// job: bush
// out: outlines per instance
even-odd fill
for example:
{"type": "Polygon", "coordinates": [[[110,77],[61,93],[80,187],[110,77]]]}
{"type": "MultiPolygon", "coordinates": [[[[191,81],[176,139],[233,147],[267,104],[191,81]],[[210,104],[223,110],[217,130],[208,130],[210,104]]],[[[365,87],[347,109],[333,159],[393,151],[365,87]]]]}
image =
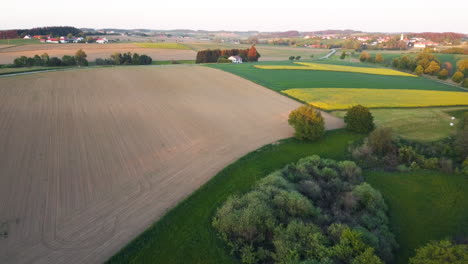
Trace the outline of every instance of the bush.
{"type": "Polygon", "coordinates": [[[320,112],[311,106],[309,105],[303,105],[298,108],[290,113],[288,122],[295,130],[295,137],[302,140],[316,140],[320,138],[324,135],[325,131],[324,120],[320,112]]]}
{"type": "Polygon", "coordinates": [[[409,260],[409,264],[451,264],[451,263],[455,264],[468,263],[468,245],[462,244],[457,245],[448,240],[443,240],[441,241],[431,241],[426,245],[416,250],[416,255],[409,260]]]}
{"type": "Polygon", "coordinates": [[[232,61],[226,58],[224,58],[220,57],[217,61],[217,63],[232,63],[232,61]]]}
{"type": "Polygon", "coordinates": [[[394,145],[393,140],[394,139],[393,132],[391,128],[378,128],[369,134],[369,144],[373,152],[379,155],[383,156],[391,152],[395,151],[396,146],[394,145]]]}
{"type": "Polygon", "coordinates": [[[362,51],[364,52],[361,52],[359,60],[362,62],[368,61],[371,57],[371,56],[368,52],[362,51]]]}
{"type": "Polygon", "coordinates": [[[461,86],[465,88],[468,88],[468,78],[465,78],[462,83],[461,86]]]}
{"type": "Polygon", "coordinates": [[[445,173],[453,173],[453,163],[451,159],[443,158],[439,160],[439,162],[440,170],[445,173]]]}
{"type": "Polygon", "coordinates": [[[295,56],[291,56],[290,55],[289,60],[293,61],[295,58],[295,56]]]}
{"type": "Polygon", "coordinates": [[[444,80],[448,78],[448,74],[449,74],[447,69],[441,69],[443,70],[439,71],[438,76],[438,78],[444,80]]]}
{"type": "Polygon", "coordinates": [[[467,157],[462,164],[462,173],[466,174],[467,176],[468,174],[468,157],[467,157]]]}
{"type": "Polygon", "coordinates": [[[350,161],[338,162],[313,155],[300,160],[295,164],[290,164],[278,171],[272,173],[259,181],[255,188],[241,196],[232,196],[219,208],[215,214],[212,224],[242,263],[363,263],[382,263],[382,259],[391,262],[393,257],[392,251],[397,246],[393,235],[389,230],[386,205],[380,192],[363,182],[360,168],[350,161]]]}
{"type": "Polygon", "coordinates": [[[464,78],[464,74],[462,72],[458,71],[454,73],[452,77],[452,81],[457,82],[455,83],[460,83],[464,78]]]}
{"type": "Polygon", "coordinates": [[[347,126],[347,129],[360,133],[367,133],[373,130],[375,126],[373,121],[373,117],[368,108],[361,105],[357,105],[350,108],[345,115],[344,120],[347,126]]]}
{"type": "Polygon", "coordinates": [[[65,55],[62,58],[62,65],[65,66],[73,66],[77,64],[74,57],[73,56],[65,55]]]}
{"type": "Polygon", "coordinates": [[[139,58],[139,65],[148,65],[152,64],[152,60],[153,61],[151,57],[144,54],[142,54],[139,58]]]}

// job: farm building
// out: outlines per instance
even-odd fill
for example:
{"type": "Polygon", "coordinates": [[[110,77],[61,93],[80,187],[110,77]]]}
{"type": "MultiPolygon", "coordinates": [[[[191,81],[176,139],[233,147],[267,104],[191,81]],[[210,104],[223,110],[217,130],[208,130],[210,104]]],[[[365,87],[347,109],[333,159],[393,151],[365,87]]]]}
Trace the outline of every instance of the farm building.
{"type": "Polygon", "coordinates": [[[101,44],[108,43],[108,40],[105,38],[100,38],[96,40],[96,44],[97,43],[101,44]]]}
{"type": "Polygon", "coordinates": [[[31,36],[29,35],[27,35],[22,38],[24,39],[31,39],[31,36]]]}
{"type": "Polygon", "coordinates": [[[50,38],[45,41],[48,43],[56,43],[56,44],[60,43],[60,40],[57,38],[50,38]]]}
{"type": "Polygon", "coordinates": [[[241,63],[243,62],[241,57],[239,56],[230,56],[228,59],[232,61],[232,63],[241,63]]]}

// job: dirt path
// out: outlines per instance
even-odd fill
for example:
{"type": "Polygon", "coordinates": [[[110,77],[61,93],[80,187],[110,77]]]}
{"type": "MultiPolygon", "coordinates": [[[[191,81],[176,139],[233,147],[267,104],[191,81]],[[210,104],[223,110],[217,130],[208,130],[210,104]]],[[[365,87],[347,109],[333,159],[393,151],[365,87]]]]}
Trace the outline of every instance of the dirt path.
{"type": "Polygon", "coordinates": [[[0,263],[98,263],[104,261],[160,217],[169,208],[176,204],[227,165],[243,155],[263,145],[293,135],[286,121],[288,113],[300,104],[295,101],[236,76],[205,67],[191,66],[157,67],[113,68],[33,74],[0,79],[0,217],[0,263]]]}

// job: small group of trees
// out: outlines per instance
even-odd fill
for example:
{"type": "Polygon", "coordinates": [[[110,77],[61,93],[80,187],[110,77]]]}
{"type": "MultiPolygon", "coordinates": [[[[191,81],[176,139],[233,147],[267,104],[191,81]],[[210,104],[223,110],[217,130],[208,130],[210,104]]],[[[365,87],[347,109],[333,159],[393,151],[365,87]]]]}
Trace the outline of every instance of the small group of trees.
{"type": "Polygon", "coordinates": [[[253,190],[240,196],[232,196],[217,210],[212,223],[224,241],[232,248],[232,252],[244,263],[285,263],[370,264],[380,264],[393,261],[393,251],[397,246],[394,236],[390,230],[386,205],[381,193],[363,181],[360,168],[352,161],[337,161],[321,158],[315,155],[301,159],[295,164],[290,164],[260,180],[253,190]]]}
{"type": "Polygon", "coordinates": [[[46,53],[39,55],[35,55],[34,57],[30,57],[22,56],[15,59],[12,66],[15,67],[21,67],[44,66],[88,66],[88,61],[86,60],[87,56],[85,52],[81,49],[76,52],[74,56],[64,55],[61,59],[57,57],[51,57],[46,53]]]}
{"type": "Polygon", "coordinates": [[[140,55],[137,53],[133,53],[129,52],[125,53],[120,53],[116,52],[111,55],[110,58],[105,59],[99,58],[98,57],[95,61],[96,65],[148,65],[152,64],[152,59],[151,57],[144,54],[140,55]]]}
{"type": "Polygon", "coordinates": [[[227,59],[231,56],[240,56],[243,61],[250,62],[257,62],[260,57],[260,55],[254,46],[249,47],[251,48],[245,49],[241,49],[219,50],[220,49],[210,50],[211,49],[199,51],[198,50],[196,58],[196,63],[216,63],[221,58],[227,59]]]}
{"type": "Polygon", "coordinates": [[[448,173],[457,173],[468,174],[468,112],[461,119],[454,137],[442,141],[430,143],[424,143],[406,140],[396,137],[390,128],[378,128],[372,131],[364,141],[355,146],[351,147],[351,154],[354,160],[361,166],[367,168],[383,168],[389,170],[395,170],[406,171],[414,169],[418,169],[439,170],[448,173]]]}
{"type": "Polygon", "coordinates": [[[383,57],[382,54],[379,53],[374,56],[369,53],[365,51],[361,52],[359,59],[362,62],[381,63],[385,62],[383,57]]]}
{"type": "Polygon", "coordinates": [[[301,59],[301,56],[290,56],[289,59],[290,61],[299,60],[301,59]]]}

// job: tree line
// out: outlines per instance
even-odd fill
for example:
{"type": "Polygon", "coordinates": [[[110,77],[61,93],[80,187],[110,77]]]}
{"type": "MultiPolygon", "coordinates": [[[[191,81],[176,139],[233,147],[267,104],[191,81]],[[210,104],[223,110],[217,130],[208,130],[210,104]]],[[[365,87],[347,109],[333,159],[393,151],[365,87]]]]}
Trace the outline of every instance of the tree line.
{"type": "Polygon", "coordinates": [[[52,26],[50,27],[40,27],[29,29],[18,29],[12,30],[0,31],[0,39],[9,39],[23,37],[26,35],[43,35],[62,36],[66,36],[70,34],[76,36],[84,33],[79,29],[74,27],[68,26],[52,26]]]}
{"type": "Polygon", "coordinates": [[[256,62],[260,58],[260,54],[256,50],[255,46],[251,46],[250,48],[246,49],[231,49],[221,50],[217,49],[213,50],[207,49],[209,50],[202,50],[197,52],[196,63],[216,63],[220,59],[226,59],[232,56],[237,56],[241,57],[243,61],[256,62]]]}
{"type": "Polygon", "coordinates": [[[95,60],[96,65],[147,65],[152,64],[152,59],[151,57],[144,54],[140,55],[137,53],[126,52],[128,53],[114,53],[110,56],[111,57],[106,59],[98,58],[95,60]]]}
{"type": "Polygon", "coordinates": [[[46,52],[41,55],[36,55],[32,57],[21,56],[15,59],[13,63],[10,67],[21,67],[44,66],[88,66],[87,56],[85,52],[80,49],[73,56],[65,55],[61,58],[55,57],[50,57],[46,52]]]}

